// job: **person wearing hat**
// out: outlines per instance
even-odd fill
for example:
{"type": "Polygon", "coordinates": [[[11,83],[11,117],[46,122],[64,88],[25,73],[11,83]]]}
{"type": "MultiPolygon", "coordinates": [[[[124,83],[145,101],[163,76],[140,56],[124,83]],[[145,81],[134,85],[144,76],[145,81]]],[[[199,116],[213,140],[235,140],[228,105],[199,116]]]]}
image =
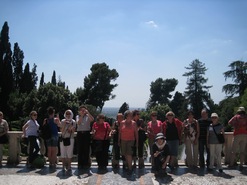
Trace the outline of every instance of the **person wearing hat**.
{"type": "Polygon", "coordinates": [[[247,116],[244,107],[239,107],[237,111],[236,115],[231,118],[228,123],[229,125],[233,126],[234,130],[234,135],[232,143],[232,152],[231,154],[229,167],[233,167],[236,161],[236,154],[239,150],[240,162],[240,168],[243,168],[244,160],[245,160],[245,156],[247,152],[245,149],[245,147],[247,143],[247,116]]]}
{"type": "Polygon", "coordinates": [[[217,166],[216,166],[220,173],[224,172],[223,171],[221,161],[221,157],[222,147],[223,143],[220,142],[218,138],[219,136],[217,135],[222,134],[224,138],[224,129],[223,125],[218,122],[219,118],[217,113],[212,113],[211,116],[212,123],[209,125],[207,133],[207,144],[209,148],[210,152],[210,161],[208,169],[208,171],[212,171],[214,166],[215,161],[217,166]]]}
{"type": "Polygon", "coordinates": [[[169,146],[167,144],[164,136],[163,133],[158,133],[155,138],[155,141],[152,147],[153,154],[152,154],[154,158],[154,165],[155,175],[165,176],[167,174],[166,171],[167,163],[169,162],[170,158],[169,146]]]}

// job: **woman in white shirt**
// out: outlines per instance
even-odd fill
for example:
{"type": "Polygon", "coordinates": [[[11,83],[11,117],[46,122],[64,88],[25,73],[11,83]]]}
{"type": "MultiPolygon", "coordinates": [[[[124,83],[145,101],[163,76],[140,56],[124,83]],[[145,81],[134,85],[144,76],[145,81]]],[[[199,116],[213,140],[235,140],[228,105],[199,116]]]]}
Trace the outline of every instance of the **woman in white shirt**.
{"type": "Polygon", "coordinates": [[[39,145],[37,141],[38,137],[39,126],[40,126],[37,121],[37,112],[35,111],[31,111],[30,116],[30,118],[25,124],[22,128],[23,133],[23,137],[29,138],[28,139],[29,148],[28,155],[29,153],[28,159],[28,163],[31,164],[32,164],[33,161],[38,154],[40,150],[39,145]]]}

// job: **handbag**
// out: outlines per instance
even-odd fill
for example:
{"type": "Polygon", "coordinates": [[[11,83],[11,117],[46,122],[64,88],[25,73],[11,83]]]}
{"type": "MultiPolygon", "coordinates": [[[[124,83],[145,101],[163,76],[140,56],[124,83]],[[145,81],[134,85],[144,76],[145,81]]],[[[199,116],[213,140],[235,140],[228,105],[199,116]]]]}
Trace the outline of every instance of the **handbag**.
{"type": "Polygon", "coordinates": [[[214,126],[212,126],[215,134],[216,135],[219,142],[221,144],[225,143],[225,139],[223,134],[217,134],[214,128],[214,126]]]}
{"type": "Polygon", "coordinates": [[[66,138],[62,138],[62,139],[64,146],[69,146],[70,144],[70,137],[66,138]]]}
{"type": "Polygon", "coordinates": [[[5,135],[0,136],[0,144],[6,144],[10,141],[9,140],[8,134],[3,134],[5,135]]]}
{"type": "MultiPolygon", "coordinates": [[[[72,132],[69,137],[65,138],[61,137],[63,136],[61,134],[60,141],[61,143],[62,141],[64,146],[69,146],[70,144],[70,140],[72,132]]],[[[64,135],[66,135],[67,130],[66,128],[64,135]]],[[[66,126],[65,124],[64,128],[66,126]]],[[[67,126],[67,128],[68,128],[68,127],[67,126]]]]}

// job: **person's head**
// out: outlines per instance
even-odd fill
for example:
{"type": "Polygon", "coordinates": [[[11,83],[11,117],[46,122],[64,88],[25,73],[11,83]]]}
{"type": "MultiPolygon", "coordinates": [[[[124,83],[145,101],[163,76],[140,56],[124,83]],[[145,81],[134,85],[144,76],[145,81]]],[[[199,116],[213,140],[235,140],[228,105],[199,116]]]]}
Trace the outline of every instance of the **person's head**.
{"type": "Polygon", "coordinates": [[[166,114],[166,118],[169,120],[172,120],[175,116],[175,115],[172,111],[168,111],[166,114]]]}
{"type": "Polygon", "coordinates": [[[157,118],[157,112],[156,111],[152,111],[150,115],[152,120],[156,120],[157,118]]]}
{"type": "Polygon", "coordinates": [[[50,106],[50,107],[47,108],[47,112],[49,116],[54,116],[55,112],[55,109],[54,108],[50,106]]]}
{"type": "Polygon", "coordinates": [[[119,122],[123,121],[124,117],[122,113],[118,113],[116,117],[117,121],[119,122]]]}
{"type": "Polygon", "coordinates": [[[211,119],[213,123],[217,123],[218,121],[218,114],[216,113],[212,113],[211,115],[211,119]]]}
{"type": "Polygon", "coordinates": [[[87,106],[83,105],[82,104],[79,108],[79,114],[83,116],[84,115],[88,112],[85,111],[87,110],[87,106]]]}
{"type": "Polygon", "coordinates": [[[65,119],[70,121],[71,120],[73,119],[73,112],[69,109],[65,111],[64,116],[65,119]]]}
{"type": "Polygon", "coordinates": [[[194,113],[193,110],[188,110],[187,115],[188,118],[193,118],[194,117],[194,113]]]}
{"type": "Polygon", "coordinates": [[[128,110],[127,109],[124,113],[124,118],[127,119],[132,119],[132,111],[128,110]]]}
{"type": "Polygon", "coordinates": [[[158,144],[162,144],[165,140],[166,139],[163,133],[158,133],[155,138],[155,142],[158,142],[158,144]]]}
{"type": "Polygon", "coordinates": [[[99,114],[96,119],[98,123],[103,123],[105,119],[105,115],[103,114],[99,114]]]}
{"type": "Polygon", "coordinates": [[[134,120],[138,120],[140,116],[140,112],[137,110],[135,110],[131,113],[133,114],[133,118],[134,120]]]}
{"type": "Polygon", "coordinates": [[[37,118],[37,112],[35,111],[31,111],[29,115],[31,119],[36,120],[37,118]]]}
{"type": "Polygon", "coordinates": [[[203,108],[205,109],[202,109],[201,114],[201,118],[206,119],[208,118],[208,113],[207,109],[203,108]]]}
{"type": "Polygon", "coordinates": [[[245,109],[244,107],[239,107],[237,111],[238,112],[236,113],[241,115],[242,114],[246,114],[245,109]]]}

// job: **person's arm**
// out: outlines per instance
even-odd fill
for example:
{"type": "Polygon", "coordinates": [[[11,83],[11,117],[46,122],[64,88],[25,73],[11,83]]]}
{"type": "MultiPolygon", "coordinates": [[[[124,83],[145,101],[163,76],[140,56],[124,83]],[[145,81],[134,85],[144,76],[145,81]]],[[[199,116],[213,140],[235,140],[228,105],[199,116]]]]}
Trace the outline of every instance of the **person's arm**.
{"type": "Polygon", "coordinates": [[[138,138],[139,140],[138,133],[138,129],[136,123],[134,123],[135,127],[135,135],[136,147],[138,147],[138,141],[139,143],[138,138]]]}
{"type": "Polygon", "coordinates": [[[92,116],[88,110],[86,110],[86,115],[88,115],[89,119],[90,122],[94,121],[94,117],[92,116]]]}
{"type": "Polygon", "coordinates": [[[23,133],[23,137],[26,137],[26,129],[28,126],[28,122],[27,122],[23,125],[22,129],[23,133]]]}

